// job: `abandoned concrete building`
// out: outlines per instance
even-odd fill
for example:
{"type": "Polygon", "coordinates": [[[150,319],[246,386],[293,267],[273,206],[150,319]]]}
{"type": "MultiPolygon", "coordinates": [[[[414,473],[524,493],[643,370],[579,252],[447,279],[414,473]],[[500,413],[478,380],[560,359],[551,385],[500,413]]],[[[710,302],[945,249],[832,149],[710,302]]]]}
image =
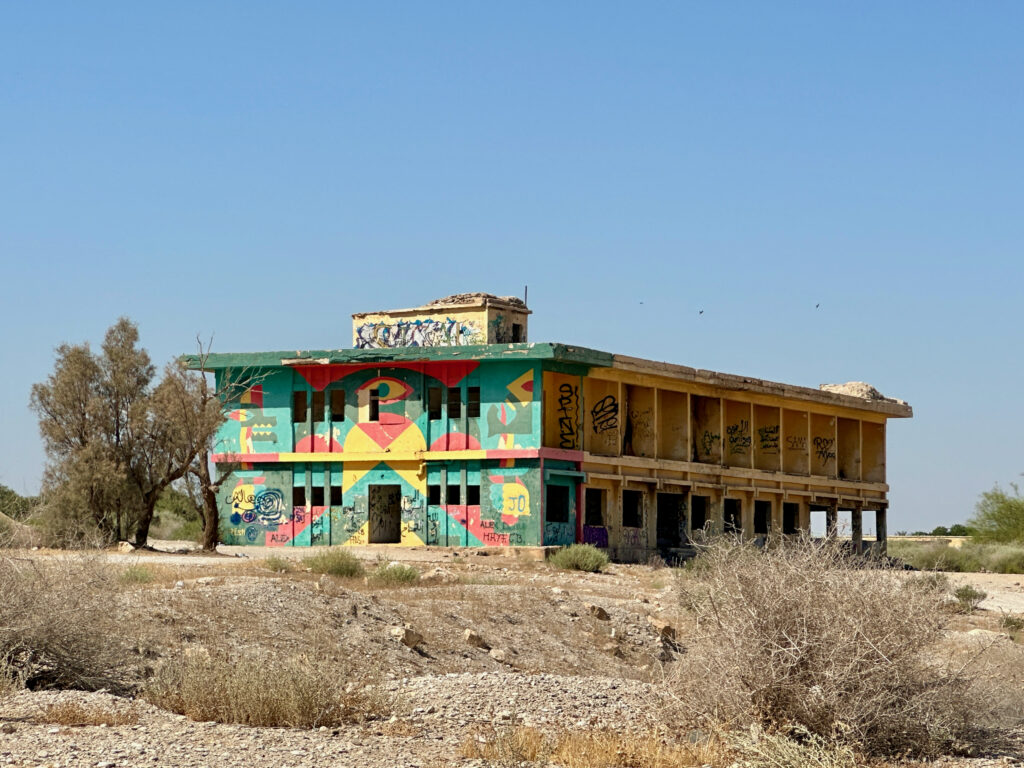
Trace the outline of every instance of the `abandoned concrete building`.
{"type": "Polygon", "coordinates": [[[466,293],[413,309],[353,315],[353,349],[217,354],[190,363],[216,373],[219,387],[233,382],[213,461],[235,470],[220,484],[221,536],[223,543],[298,546],[379,543],[464,546],[559,545],[582,541],[607,549],[612,558],[637,561],[683,549],[698,530],[741,533],[747,537],[790,536],[809,530],[811,513],[824,510],[828,532],[835,532],[838,511],[849,511],[854,547],[886,546],[886,422],[913,414],[908,404],[883,397],[868,386],[816,390],[645,360],[556,343],[531,343],[527,331],[529,311],[521,299],[466,293]],[[863,540],[863,513],[875,514],[876,542],[863,540]]]}

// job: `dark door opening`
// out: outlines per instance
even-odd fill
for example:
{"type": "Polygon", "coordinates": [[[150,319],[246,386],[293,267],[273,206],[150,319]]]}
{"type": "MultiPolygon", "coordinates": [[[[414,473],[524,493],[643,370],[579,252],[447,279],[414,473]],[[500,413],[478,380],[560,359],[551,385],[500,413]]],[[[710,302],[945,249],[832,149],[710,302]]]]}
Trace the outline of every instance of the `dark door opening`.
{"type": "Polygon", "coordinates": [[[742,529],[741,515],[742,503],[740,499],[725,498],[724,503],[724,533],[739,533],[742,529]]]}
{"type": "Polygon", "coordinates": [[[657,545],[659,549],[668,549],[678,547],[682,544],[681,525],[685,520],[685,495],[678,493],[666,493],[658,492],[657,497],[657,545]]]}
{"type": "Polygon", "coordinates": [[[783,502],[783,533],[786,535],[794,535],[799,533],[799,504],[791,502],[783,502]]]}
{"type": "Polygon", "coordinates": [[[754,503],[754,536],[768,536],[770,531],[771,506],[771,502],[766,500],[756,500],[754,503]]]}
{"type": "Polygon", "coordinates": [[[708,512],[710,504],[710,498],[706,496],[695,496],[691,496],[691,532],[695,533],[703,530],[708,521],[708,512]]]}
{"type": "Polygon", "coordinates": [[[369,543],[399,543],[401,538],[401,485],[369,485],[369,543]]]}

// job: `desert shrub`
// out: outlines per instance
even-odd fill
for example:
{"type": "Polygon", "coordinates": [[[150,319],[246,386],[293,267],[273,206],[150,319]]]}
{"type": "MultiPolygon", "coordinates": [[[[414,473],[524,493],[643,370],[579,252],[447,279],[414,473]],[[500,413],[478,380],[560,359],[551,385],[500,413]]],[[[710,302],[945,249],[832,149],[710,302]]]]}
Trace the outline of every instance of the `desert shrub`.
{"type": "Polygon", "coordinates": [[[681,584],[684,603],[692,610],[696,624],[691,636],[682,639],[687,651],[674,665],[674,690],[683,716],[710,727],[722,722],[763,727],[769,732],[782,727],[799,727],[814,736],[856,746],[874,754],[934,754],[982,738],[989,700],[973,687],[967,667],[939,663],[934,652],[948,618],[940,589],[905,589],[899,574],[887,569],[870,569],[847,557],[838,545],[813,546],[805,542],[785,542],[764,552],[748,544],[723,541],[709,546],[681,584]]]}
{"type": "Polygon", "coordinates": [[[364,568],[361,562],[352,554],[340,549],[330,549],[302,559],[303,565],[315,573],[347,578],[364,576],[364,568]]]}
{"type": "Polygon", "coordinates": [[[953,591],[953,595],[957,602],[958,610],[963,613],[970,613],[977,609],[982,601],[987,597],[987,593],[970,584],[965,584],[958,587],[953,591]]]}
{"type": "Polygon", "coordinates": [[[919,570],[936,570],[954,572],[1024,573],[1024,544],[1004,544],[977,542],[969,542],[958,548],[950,547],[943,543],[891,541],[888,546],[889,554],[900,559],[919,570]]]}
{"type": "Polygon", "coordinates": [[[263,566],[268,569],[276,573],[288,573],[294,570],[294,563],[287,558],[274,555],[263,560],[263,566]]]}
{"type": "Polygon", "coordinates": [[[108,726],[131,725],[138,723],[140,717],[134,707],[118,707],[100,703],[86,703],[74,700],[64,700],[50,703],[44,706],[34,719],[41,723],[71,726],[108,726]]]}
{"type": "Polygon", "coordinates": [[[848,745],[798,730],[794,732],[764,733],[755,728],[750,732],[736,734],[730,741],[740,760],[735,764],[753,768],[858,768],[862,765],[853,749],[848,745]]]}
{"type": "Polygon", "coordinates": [[[460,756],[471,759],[484,760],[499,765],[520,765],[526,763],[561,766],[565,768],[618,768],[625,765],[634,768],[675,768],[679,766],[726,765],[730,763],[731,749],[716,737],[678,744],[667,742],[663,735],[652,733],[623,733],[611,731],[558,731],[546,733],[534,727],[522,726],[499,729],[489,726],[481,729],[464,740],[459,751],[460,756]]]}
{"type": "Polygon", "coordinates": [[[111,608],[111,597],[119,588],[111,569],[91,559],[36,561],[0,557],[0,665],[0,673],[11,683],[37,689],[123,690],[128,655],[120,640],[124,635],[111,608]]]}
{"type": "Polygon", "coordinates": [[[556,552],[550,556],[549,562],[556,567],[566,570],[575,570],[589,572],[599,572],[608,565],[609,559],[606,553],[589,544],[573,544],[556,552]]]}
{"type": "Polygon", "coordinates": [[[400,563],[380,560],[372,573],[372,577],[375,583],[391,586],[412,584],[419,580],[419,571],[414,567],[400,563]]]}
{"type": "Polygon", "coordinates": [[[1024,629],[1024,617],[1007,613],[1005,613],[1001,616],[1000,623],[1001,628],[1005,629],[1011,632],[1018,632],[1024,629]]]}
{"type": "Polygon", "coordinates": [[[235,656],[223,651],[208,652],[204,649],[191,649],[177,657],[168,659],[158,668],[143,690],[143,697],[155,705],[199,721],[212,721],[264,727],[313,727],[337,725],[379,717],[388,711],[388,703],[384,698],[364,688],[355,688],[345,684],[358,676],[365,681],[366,675],[355,675],[352,670],[325,656],[299,656],[282,658],[259,652],[246,652],[235,656]]]}
{"type": "Polygon", "coordinates": [[[155,576],[151,568],[145,565],[139,564],[135,564],[129,566],[121,572],[118,578],[121,583],[128,585],[147,584],[151,583],[155,580],[155,576]]]}
{"type": "Polygon", "coordinates": [[[928,592],[936,592],[944,595],[950,591],[950,578],[945,573],[932,571],[911,576],[904,583],[905,588],[921,590],[928,592]]]}

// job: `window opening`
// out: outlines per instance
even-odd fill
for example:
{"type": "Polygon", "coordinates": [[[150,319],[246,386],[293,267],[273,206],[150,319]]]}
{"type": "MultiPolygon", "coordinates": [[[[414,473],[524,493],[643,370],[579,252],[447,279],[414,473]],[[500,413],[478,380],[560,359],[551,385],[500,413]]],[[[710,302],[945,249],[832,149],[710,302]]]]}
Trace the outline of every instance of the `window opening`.
{"type": "Polygon", "coordinates": [[[307,416],[307,393],[304,391],[295,391],[293,394],[293,401],[292,406],[294,423],[305,423],[307,416]]]}
{"type": "Polygon", "coordinates": [[[547,488],[547,504],[545,514],[545,518],[547,522],[558,523],[569,523],[570,495],[568,486],[560,485],[549,485],[547,488]]]}
{"type": "Polygon", "coordinates": [[[302,507],[306,506],[306,501],[305,486],[293,486],[292,493],[292,507],[302,507]]]}
{"type": "Polygon", "coordinates": [[[461,389],[458,387],[450,387],[447,392],[447,415],[449,419],[456,419],[461,417],[461,389]]]}
{"type": "Polygon", "coordinates": [[[312,399],[312,422],[321,422],[325,420],[325,395],[323,391],[315,391],[311,393],[312,399]]]}
{"type": "Polygon", "coordinates": [[[691,496],[691,531],[698,531],[704,528],[708,521],[708,512],[710,504],[710,499],[706,496],[691,496]]]}
{"type": "Polygon", "coordinates": [[[480,505],[480,486],[475,484],[471,485],[467,485],[466,492],[466,504],[470,506],[476,506],[480,505]]]}
{"type": "Polygon", "coordinates": [[[330,488],[330,506],[342,506],[342,487],[339,485],[332,485],[330,488]]]}
{"type": "Polygon", "coordinates": [[[314,486],[312,489],[312,495],[311,506],[316,507],[324,507],[324,488],[321,486],[314,486]]]}
{"type": "Polygon", "coordinates": [[[476,418],[480,416],[481,396],[480,387],[474,387],[472,386],[467,388],[467,416],[471,418],[476,418]]]}
{"type": "Polygon", "coordinates": [[[447,486],[447,495],[446,504],[451,505],[461,505],[461,490],[460,485],[454,484],[447,486]]]}
{"type": "Polygon", "coordinates": [[[514,323],[512,325],[512,343],[518,343],[523,341],[523,328],[522,324],[514,323]]]}
{"type": "Polygon", "coordinates": [[[377,387],[369,390],[369,421],[378,423],[380,415],[380,391],[377,387]]]}
{"type": "Polygon", "coordinates": [[[727,533],[737,533],[741,531],[741,501],[738,499],[724,499],[724,531],[727,533]]]}
{"type": "Polygon", "coordinates": [[[428,387],[428,418],[431,420],[439,420],[442,416],[442,389],[439,387],[428,387]]]}
{"type": "Polygon", "coordinates": [[[642,527],[642,500],[643,492],[634,490],[624,490],[622,498],[622,523],[623,527],[639,528],[642,527]]]}
{"type": "Polygon", "coordinates": [[[427,501],[428,505],[441,505],[441,485],[428,485],[427,501]]]}
{"type": "Polygon", "coordinates": [[[338,422],[343,421],[345,417],[344,413],[345,407],[345,391],[341,389],[330,390],[331,422],[338,422]]]}

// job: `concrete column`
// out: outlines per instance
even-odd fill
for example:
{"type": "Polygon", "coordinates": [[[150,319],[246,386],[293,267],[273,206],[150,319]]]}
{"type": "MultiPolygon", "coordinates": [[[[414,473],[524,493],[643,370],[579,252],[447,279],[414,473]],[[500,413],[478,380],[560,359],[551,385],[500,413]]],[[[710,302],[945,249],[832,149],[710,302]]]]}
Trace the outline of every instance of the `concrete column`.
{"type": "Polygon", "coordinates": [[[838,510],[835,502],[830,502],[826,510],[826,536],[829,538],[835,538],[837,534],[838,510]]]}
{"type": "Polygon", "coordinates": [[[887,550],[887,536],[886,523],[887,509],[881,506],[876,512],[876,535],[879,554],[886,554],[887,550]]]}
{"type": "Polygon", "coordinates": [[[709,516],[712,522],[712,534],[721,535],[724,531],[724,493],[718,492],[712,498],[710,505],[709,516]]]}
{"type": "Polygon", "coordinates": [[[853,508],[851,512],[852,541],[854,552],[859,556],[862,552],[862,520],[863,510],[861,505],[857,504],[853,508]]]}

